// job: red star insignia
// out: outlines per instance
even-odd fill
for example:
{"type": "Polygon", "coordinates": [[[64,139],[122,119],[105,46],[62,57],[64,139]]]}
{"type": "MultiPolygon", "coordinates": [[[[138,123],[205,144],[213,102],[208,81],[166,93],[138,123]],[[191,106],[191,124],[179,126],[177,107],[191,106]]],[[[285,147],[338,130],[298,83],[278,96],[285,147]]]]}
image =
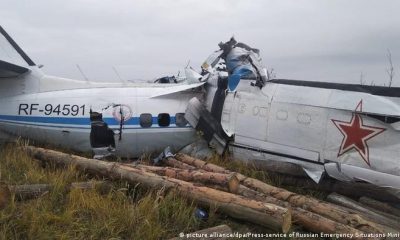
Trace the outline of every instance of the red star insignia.
{"type": "Polygon", "coordinates": [[[365,125],[363,124],[363,120],[361,115],[356,112],[362,112],[362,99],[358,104],[351,118],[350,122],[343,121],[331,119],[343,136],[343,139],[338,153],[338,157],[351,150],[352,149],[356,150],[367,164],[370,166],[369,155],[369,148],[367,142],[370,139],[376,136],[386,130],[385,128],[376,127],[365,125]]]}

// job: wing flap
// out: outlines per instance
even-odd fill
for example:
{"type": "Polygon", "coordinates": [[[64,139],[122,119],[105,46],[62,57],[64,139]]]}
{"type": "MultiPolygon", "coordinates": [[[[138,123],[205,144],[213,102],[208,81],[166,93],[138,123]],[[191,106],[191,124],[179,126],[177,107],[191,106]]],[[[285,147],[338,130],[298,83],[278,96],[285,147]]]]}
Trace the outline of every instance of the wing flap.
{"type": "Polygon", "coordinates": [[[10,78],[17,77],[22,74],[26,73],[30,71],[28,68],[24,67],[11,63],[0,60],[0,78],[10,78]]]}
{"type": "Polygon", "coordinates": [[[182,85],[167,87],[154,92],[151,97],[152,98],[158,97],[162,96],[176,93],[199,87],[205,84],[205,82],[199,82],[201,83],[189,84],[182,85]]]}
{"type": "MultiPolygon", "coordinates": [[[[312,83],[307,82],[307,86],[301,84],[297,85],[293,84],[289,81],[290,84],[283,83],[276,81],[269,81],[272,83],[278,83],[278,87],[274,96],[274,101],[277,102],[326,108],[349,111],[354,111],[358,103],[362,100],[363,104],[362,113],[385,116],[400,116],[400,88],[396,87],[368,87],[377,91],[373,92],[357,91],[354,89],[342,89],[330,87],[338,85],[338,84],[325,83],[314,86],[312,83]]],[[[340,84],[340,87],[344,87],[347,84],[340,84]]],[[[357,85],[348,85],[352,87],[357,85]]]]}

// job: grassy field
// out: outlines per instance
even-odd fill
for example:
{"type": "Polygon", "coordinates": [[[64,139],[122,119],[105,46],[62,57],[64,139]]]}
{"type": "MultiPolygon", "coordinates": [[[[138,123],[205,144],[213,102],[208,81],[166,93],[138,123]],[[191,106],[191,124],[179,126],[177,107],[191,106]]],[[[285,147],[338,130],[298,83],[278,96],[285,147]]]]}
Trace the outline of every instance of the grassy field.
{"type": "Polygon", "coordinates": [[[206,222],[193,217],[196,207],[194,203],[173,194],[164,195],[163,193],[141,187],[140,185],[132,186],[124,182],[113,183],[113,190],[107,194],[101,194],[95,190],[78,190],[66,191],[66,186],[73,182],[87,181],[90,177],[77,171],[72,167],[62,168],[50,165],[42,166],[41,163],[32,159],[14,145],[3,146],[0,153],[0,179],[2,183],[11,185],[22,184],[47,183],[54,185],[54,189],[40,198],[24,201],[13,201],[4,209],[0,211],[0,239],[166,239],[178,236],[180,232],[190,232],[228,222],[230,226],[235,225],[241,227],[222,216],[218,216],[213,209],[209,210],[209,218],[206,222]]]}
{"type": "MultiPolygon", "coordinates": [[[[3,184],[13,185],[20,184],[48,183],[54,186],[53,190],[38,198],[25,201],[13,201],[4,209],[0,211],[0,239],[166,239],[178,236],[182,232],[191,232],[220,224],[226,223],[236,231],[243,232],[268,232],[265,229],[243,223],[239,223],[216,213],[215,209],[208,209],[209,217],[208,221],[202,221],[194,217],[194,212],[197,206],[192,202],[171,193],[167,194],[142,187],[138,185],[133,186],[123,182],[113,182],[113,190],[106,194],[102,194],[95,190],[76,190],[67,191],[66,186],[73,182],[86,181],[94,177],[80,173],[72,167],[62,168],[51,165],[44,165],[28,156],[15,145],[2,146],[0,154],[0,179],[3,184]]],[[[275,185],[279,185],[279,179],[270,179],[265,172],[258,171],[251,167],[216,156],[211,161],[220,165],[275,185]]],[[[311,193],[318,196],[319,193],[311,193]]]]}

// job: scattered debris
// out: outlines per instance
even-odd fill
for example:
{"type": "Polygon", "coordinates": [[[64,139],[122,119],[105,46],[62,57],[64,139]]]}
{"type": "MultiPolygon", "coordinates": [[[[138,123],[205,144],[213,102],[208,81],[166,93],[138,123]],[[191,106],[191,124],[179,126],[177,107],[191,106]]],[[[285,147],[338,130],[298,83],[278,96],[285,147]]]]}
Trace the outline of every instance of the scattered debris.
{"type": "Polygon", "coordinates": [[[205,210],[200,208],[196,208],[195,212],[194,214],[196,218],[203,221],[207,221],[209,216],[208,212],[205,210]]]}

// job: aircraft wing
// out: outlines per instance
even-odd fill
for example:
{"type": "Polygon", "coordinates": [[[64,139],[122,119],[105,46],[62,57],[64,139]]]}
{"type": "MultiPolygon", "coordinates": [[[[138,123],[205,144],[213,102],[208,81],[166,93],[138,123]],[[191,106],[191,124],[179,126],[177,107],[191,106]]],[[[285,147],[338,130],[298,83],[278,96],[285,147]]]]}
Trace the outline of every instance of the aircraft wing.
{"type": "Polygon", "coordinates": [[[30,71],[28,68],[18,65],[4,61],[0,60],[0,79],[3,78],[10,78],[17,77],[20,75],[30,71]]]}
{"type": "Polygon", "coordinates": [[[29,72],[31,66],[35,66],[35,64],[17,44],[5,30],[0,26],[0,80],[3,78],[12,78],[17,77],[22,74],[29,72]]]}
{"type": "Polygon", "coordinates": [[[293,80],[281,79],[275,79],[268,82],[280,84],[274,97],[274,101],[296,104],[336,109],[340,110],[353,111],[358,102],[363,101],[363,107],[362,112],[368,114],[386,116],[400,117],[400,87],[369,86],[352,84],[331,83],[293,80]]]}
{"type": "Polygon", "coordinates": [[[205,82],[199,82],[201,83],[189,84],[182,85],[167,87],[163,88],[155,92],[154,93],[154,94],[150,97],[153,98],[166,95],[184,91],[187,90],[199,87],[205,84],[205,82]]]}

